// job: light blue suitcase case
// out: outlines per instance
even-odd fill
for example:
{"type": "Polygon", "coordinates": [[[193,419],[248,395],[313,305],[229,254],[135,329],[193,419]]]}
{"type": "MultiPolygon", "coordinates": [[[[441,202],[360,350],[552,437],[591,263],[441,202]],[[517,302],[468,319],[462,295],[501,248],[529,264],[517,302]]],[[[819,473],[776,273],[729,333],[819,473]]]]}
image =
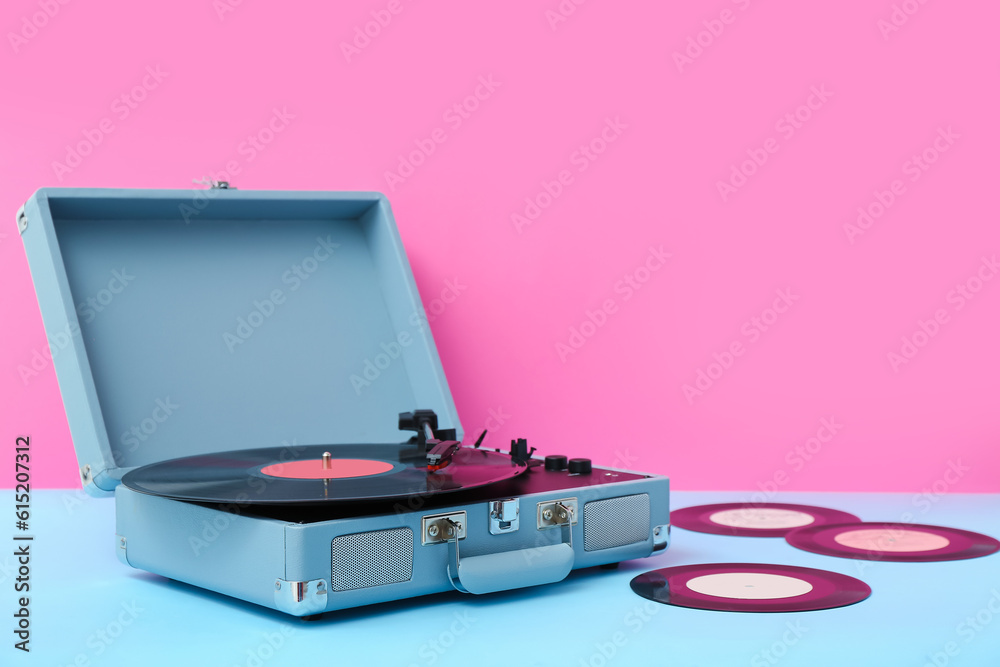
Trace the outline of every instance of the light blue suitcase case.
{"type": "MultiPolygon", "coordinates": [[[[128,565],[298,616],[456,589],[477,594],[560,581],[570,570],[644,557],[667,547],[669,531],[668,480],[664,477],[596,466],[588,476],[546,471],[541,465],[491,494],[415,497],[366,514],[365,507],[297,515],[258,509],[249,486],[246,503],[201,504],[136,492],[119,484],[123,475],[137,467],[178,457],[249,448],[285,447],[291,456],[300,445],[348,443],[402,443],[397,414],[417,408],[435,410],[441,428],[453,428],[462,437],[461,426],[388,201],[379,193],[206,190],[43,189],[37,190],[17,215],[85,488],[91,495],[116,495],[117,557],[128,565]],[[442,516],[461,528],[450,540],[428,533],[442,516]]],[[[572,449],[572,443],[544,443],[543,454],[572,449]]]]}

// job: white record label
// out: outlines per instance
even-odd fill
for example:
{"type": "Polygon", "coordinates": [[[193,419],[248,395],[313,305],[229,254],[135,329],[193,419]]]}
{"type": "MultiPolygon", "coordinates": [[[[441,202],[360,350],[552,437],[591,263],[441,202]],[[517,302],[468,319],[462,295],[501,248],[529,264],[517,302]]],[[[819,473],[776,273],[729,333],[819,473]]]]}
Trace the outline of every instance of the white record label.
{"type": "Polygon", "coordinates": [[[919,530],[903,529],[875,528],[877,529],[858,529],[837,534],[833,539],[839,544],[852,548],[870,551],[893,552],[920,552],[940,549],[948,546],[951,542],[947,537],[919,530]]]}
{"type": "Polygon", "coordinates": [[[715,597],[755,600],[790,598],[806,594],[813,590],[813,585],[807,581],[795,577],[757,572],[726,572],[695,577],[686,582],[686,586],[695,592],[715,597]]]}
{"type": "Polygon", "coordinates": [[[759,508],[747,507],[716,512],[709,516],[709,520],[717,524],[730,527],[766,530],[771,529],[783,529],[796,528],[812,524],[815,520],[812,515],[800,511],[774,508],[759,508]]]}

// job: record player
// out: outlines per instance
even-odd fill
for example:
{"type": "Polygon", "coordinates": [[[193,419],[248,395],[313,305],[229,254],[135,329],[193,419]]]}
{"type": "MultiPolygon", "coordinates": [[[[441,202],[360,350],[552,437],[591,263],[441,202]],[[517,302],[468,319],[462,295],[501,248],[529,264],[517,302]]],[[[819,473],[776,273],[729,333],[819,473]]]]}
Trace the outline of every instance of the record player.
{"type": "Polygon", "coordinates": [[[298,616],[452,590],[479,594],[562,581],[571,570],[645,557],[667,547],[669,532],[668,478],[595,465],[587,458],[567,458],[574,444],[513,440],[509,447],[484,446],[483,437],[465,438],[388,201],[379,193],[242,191],[222,186],[210,191],[41,188],[17,214],[85,489],[93,495],[115,495],[118,557],[124,564],[298,616]]]}

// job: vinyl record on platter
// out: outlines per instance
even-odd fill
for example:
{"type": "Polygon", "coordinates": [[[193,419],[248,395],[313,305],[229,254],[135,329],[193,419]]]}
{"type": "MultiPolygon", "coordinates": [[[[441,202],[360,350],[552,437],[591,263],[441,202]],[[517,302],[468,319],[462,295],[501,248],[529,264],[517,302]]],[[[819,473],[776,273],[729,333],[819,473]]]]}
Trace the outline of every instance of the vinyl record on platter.
{"type": "Polygon", "coordinates": [[[862,581],[842,574],[810,568],[781,565],[743,563],[718,563],[689,565],[659,569],[635,577],[631,582],[632,591],[645,598],[665,604],[682,607],[718,611],[751,612],[790,612],[819,610],[851,605],[866,599],[871,593],[870,587],[862,581]]]}
{"type": "Polygon", "coordinates": [[[515,463],[509,456],[491,451],[462,447],[456,451],[448,465],[436,471],[428,470],[425,456],[413,445],[387,444],[346,445],[341,444],[249,449],[180,458],[151,464],[128,472],[121,481],[126,487],[139,492],[194,502],[254,504],[318,504],[327,502],[390,499],[455,492],[482,486],[513,477],[525,471],[527,465],[515,463]],[[325,451],[331,454],[328,465],[322,460],[325,451]]]}
{"type": "Polygon", "coordinates": [[[722,503],[683,508],[670,512],[671,525],[698,532],[725,535],[759,537],[782,537],[791,531],[806,526],[816,526],[837,523],[860,522],[859,518],[846,512],[807,505],[776,503],[722,503]]]}
{"type": "Polygon", "coordinates": [[[969,531],[944,527],[918,524],[900,524],[880,522],[864,522],[817,526],[798,529],[786,535],[787,542],[797,548],[814,553],[845,558],[900,562],[925,562],[959,560],[987,556],[1000,550],[1000,541],[988,536],[969,531]]]}

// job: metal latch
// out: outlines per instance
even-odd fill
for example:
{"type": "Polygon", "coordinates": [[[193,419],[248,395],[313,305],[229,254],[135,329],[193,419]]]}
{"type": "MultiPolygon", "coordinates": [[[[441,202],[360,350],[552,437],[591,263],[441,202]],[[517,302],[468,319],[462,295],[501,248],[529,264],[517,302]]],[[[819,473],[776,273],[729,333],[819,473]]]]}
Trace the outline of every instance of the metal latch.
{"type": "Polygon", "coordinates": [[[540,530],[557,527],[563,525],[575,525],[578,521],[578,503],[576,498],[562,499],[538,503],[537,510],[537,528],[540,530]]]}
{"type": "Polygon", "coordinates": [[[519,528],[519,499],[515,498],[513,499],[490,501],[490,518],[489,529],[491,534],[502,534],[517,531],[519,528]]]}
{"type": "Polygon", "coordinates": [[[657,552],[666,549],[669,543],[671,524],[666,524],[664,525],[655,526],[653,530],[653,552],[657,552]]]}
{"type": "Polygon", "coordinates": [[[465,539],[466,535],[467,515],[465,511],[449,513],[422,517],[421,536],[421,545],[429,545],[447,542],[455,539],[460,540],[465,539]]]}
{"type": "Polygon", "coordinates": [[[127,539],[123,536],[116,536],[118,541],[117,555],[118,559],[122,564],[130,566],[130,564],[127,559],[127,539]]]}
{"type": "Polygon", "coordinates": [[[208,185],[210,189],[214,190],[221,189],[238,189],[234,186],[231,186],[228,181],[216,181],[206,178],[201,179],[193,179],[194,184],[208,185]]]}

